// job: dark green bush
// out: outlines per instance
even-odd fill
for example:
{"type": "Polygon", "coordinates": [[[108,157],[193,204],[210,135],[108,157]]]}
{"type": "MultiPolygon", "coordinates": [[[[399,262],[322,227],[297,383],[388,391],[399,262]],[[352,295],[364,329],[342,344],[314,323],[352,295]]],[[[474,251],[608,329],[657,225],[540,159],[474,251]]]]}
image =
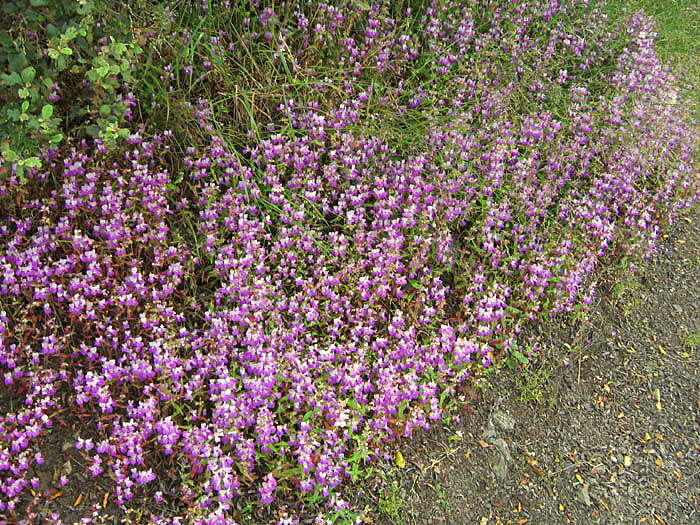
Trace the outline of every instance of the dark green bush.
{"type": "Polygon", "coordinates": [[[123,126],[129,115],[129,106],[134,100],[128,96],[128,86],[142,50],[132,38],[129,20],[125,13],[112,11],[103,0],[15,0],[4,4],[1,9],[0,26],[0,150],[5,163],[4,172],[13,170],[22,179],[27,168],[41,167],[40,152],[44,147],[56,147],[63,142],[68,130],[76,138],[83,134],[103,139],[107,145],[129,133],[123,126]]]}

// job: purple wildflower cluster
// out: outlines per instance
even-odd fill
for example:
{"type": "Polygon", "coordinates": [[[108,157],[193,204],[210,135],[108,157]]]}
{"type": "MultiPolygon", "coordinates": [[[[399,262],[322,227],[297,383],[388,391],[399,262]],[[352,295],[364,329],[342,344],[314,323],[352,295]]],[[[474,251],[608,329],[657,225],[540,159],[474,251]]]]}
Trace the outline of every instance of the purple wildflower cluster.
{"type": "Polygon", "coordinates": [[[184,74],[208,74],[214,65],[245,56],[245,45],[269,46],[279,60],[310,81],[303,97],[283,96],[269,125],[238,152],[216,133],[208,101],[194,101],[190,111],[211,139],[205,146],[189,146],[177,173],[164,161],[171,152],[171,132],[132,134],[122,153],[109,153],[83,142],[68,152],[47,151],[44,169],[22,186],[13,176],[0,183],[0,279],[0,362],[6,390],[22,402],[0,416],[0,512],[12,513],[42,458],[41,443],[62,411],[93,416],[75,445],[89,461],[86,475],[111,474],[118,504],[126,504],[141,486],[156,482],[159,463],[176,464],[193,483],[167,496],[189,502],[203,523],[221,523],[237,496],[256,492],[261,504],[271,504],[280,485],[325,496],[334,512],[347,505],[334,492],[350,475],[352,453],[363,446],[369,459],[380,455],[384,444],[443,417],[445,394],[513,348],[525,321],[569,311],[592,300],[591,273],[602,257],[652,253],[660,230],[699,198],[700,182],[691,160],[700,138],[684,121],[673,76],[655,57],[651,21],[636,14],[619,34],[582,1],[541,1],[520,5],[500,1],[469,8],[456,1],[433,2],[423,14],[393,13],[389,2],[312,2],[308,8],[258,9],[239,42],[224,33],[211,36],[209,62],[186,64],[184,74]],[[395,144],[389,128],[418,122],[423,135],[395,144]],[[604,85],[588,73],[607,61],[613,65],[604,85]],[[609,53],[612,41],[629,42],[618,57],[609,53]],[[336,62],[335,78],[329,78],[327,56],[336,62]]]}

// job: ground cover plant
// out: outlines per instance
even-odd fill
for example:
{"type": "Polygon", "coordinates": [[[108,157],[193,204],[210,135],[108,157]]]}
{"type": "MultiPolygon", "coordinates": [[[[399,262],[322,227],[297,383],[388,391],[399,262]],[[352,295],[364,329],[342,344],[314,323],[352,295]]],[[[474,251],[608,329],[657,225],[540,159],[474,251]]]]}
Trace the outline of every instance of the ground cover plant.
{"type": "MultiPolygon", "coordinates": [[[[292,524],[302,506],[320,509],[318,523],[352,519],[343,491],[363,476],[388,443],[442,418],[458,418],[466,384],[507,354],[525,362],[536,349],[518,338],[524,325],[558,315],[583,313],[596,290],[591,275],[598,265],[652,254],[660,231],[698,199],[697,131],[685,113],[677,80],[654,52],[654,25],[641,11],[614,24],[588,2],[315,2],[279,5],[262,2],[155,3],[114,12],[98,1],[60,2],[28,1],[35,18],[17,1],[0,34],[4,119],[20,130],[3,137],[4,176],[0,181],[0,356],[4,382],[0,423],[0,511],[8,521],[64,521],[65,515],[44,512],[55,493],[39,477],[48,438],[62,431],[84,462],[82,475],[107,482],[120,509],[146,504],[151,522],[235,523],[241,499],[258,515],[292,524]],[[76,55],[74,64],[54,74],[52,61],[76,55]],[[87,35],[92,23],[106,32],[98,41],[87,35]],[[50,19],[56,31],[31,29],[50,19]],[[83,106],[70,118],[71,99],[83,106]],[[37,70],[47,81],[35,87],[37,70]]],[[[96,520],[107,511],[101,498],[84,515],[96,520]]],[[[70,471],[54,480],[62,488],[78,482],[70,471]]]]}

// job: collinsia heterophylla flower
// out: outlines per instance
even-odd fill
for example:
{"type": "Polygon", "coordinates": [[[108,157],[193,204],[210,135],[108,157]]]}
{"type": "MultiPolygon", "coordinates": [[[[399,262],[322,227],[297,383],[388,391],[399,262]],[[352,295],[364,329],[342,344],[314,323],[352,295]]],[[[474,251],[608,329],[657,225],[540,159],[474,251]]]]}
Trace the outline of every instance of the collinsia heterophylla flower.
{"type": "MultiPolygon", "coordinates": [[[[333,494],[351,472],[350,457],[360,435],[369,456],[380,457],[382,444],[443,417],[442,395],[514,348],[521,324],[544,313],[553,316],[593,301],[591,276],[598,261],[610,254],[652,253],[661,228],[697,200],[699,185],[690,158],[699,141],[675,103],[674,79],[654,54],[651,22],[635,15],[620,35],[607,28],[595,10],[583,16],[580,27],[563,22],[581,2],[539,2],[534,5],[501,2],[484,11],[455,2],[431,3],[419,33],[399,22],[382,3],[334,6],[318,1],[313,24],[306,9],[295,8],[289,18],[267,7],[245,22],[241,44],[274,48],[273,60],[309,77],[309,92],[298,98],[285,93],[268,128],[252,130],[245,151],[233,151],[215,129],[211,103],[204,99],[192,101],[188,111],[210,137],[209,145],[187,147],[180,175],[163,163],[172,133],[133,133],[116,161],[83,143],[62,155],[54,154],[22,191],[15,177],[0,182],[0,198],[13,210],[0,223],[0,354],[4,383],[23,403],[0,418],[0,511],[11,511],[32,480],[31,465],[43,460],[36,450],[59,410],[93,410],[101,426],[77,438],[75,446],[91,459],[86,471],[95,478],[107,471],[114,478],[117,503],[124,504],[159,475],[153,458],[175,457],[200,484],[175,496],[193,500],[212,516],[223,516],[244,485],[255,484],[261,504],[273,503],[278,486],[293,484],[302,494],[317,490],[339,510],[348,504],[333,494]],[[596,92],[586,73],[607,58],[607,44],[623,36],[629,41],[608,79],[608,92],[596,92]],[[393,125],[418,119],[423,135],[397,145],[377,125],[389,117],[393,125]],[[343,80],[304,67],[320,49],[335,50],[343,80]],[[566,89],[570,103],[555,112],[549,97],[566,89]],[[430,76],[420,81],[410,75],[419,60],[426,60],[430,76]],[[343,85],[344,98],[335,100],[329,90],[332,83],[343,85]],[[372,73],[386,83],[382,93],[368,81],[372,73]],[[518,115],[508,105],[518,98],[528,100],[518,115]],[[292,465],[290,475],[280,475],[280,464],[292,465]],[[62,405],[61,389],[69,389],[67,406],[62,405]],[[527,36],[535,26],[540,38],[527,36]]],[[[209,45],[218,57],[240,57],[240,44],[222,33],[211,37],[209,45]]],[[[191,56],[182,76],[213,74],[217,59],[191,56]]],[[[175,82],[178,76],[169,68],[163,81],[175,82]]]]}

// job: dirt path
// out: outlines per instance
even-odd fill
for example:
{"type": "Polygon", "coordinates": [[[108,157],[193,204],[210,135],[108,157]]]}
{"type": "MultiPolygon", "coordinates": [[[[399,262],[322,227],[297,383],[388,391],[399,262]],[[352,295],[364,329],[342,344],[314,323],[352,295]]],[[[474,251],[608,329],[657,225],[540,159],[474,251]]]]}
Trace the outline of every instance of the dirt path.
{"type": "Polygon", "coordinates": [[[680,220],[662,244],[659,255],[639,269],[635,279],[609,279],[610,285],[599,290],[597,305],[586,328],[550,327],[538,333],[542,359],[531,362],[526,372],[506,367],[487,375],[473,412],[464,417],[461,424],[418,434],[400,446],[407,465],[400,470],[394,461],[381,466],[382,473],[357,502],[382,511],[369,513],[374,524],[495,524],[616,523],[687,524],[700,522],[700,277],[700,209],[686,218],[680,220]]]}

